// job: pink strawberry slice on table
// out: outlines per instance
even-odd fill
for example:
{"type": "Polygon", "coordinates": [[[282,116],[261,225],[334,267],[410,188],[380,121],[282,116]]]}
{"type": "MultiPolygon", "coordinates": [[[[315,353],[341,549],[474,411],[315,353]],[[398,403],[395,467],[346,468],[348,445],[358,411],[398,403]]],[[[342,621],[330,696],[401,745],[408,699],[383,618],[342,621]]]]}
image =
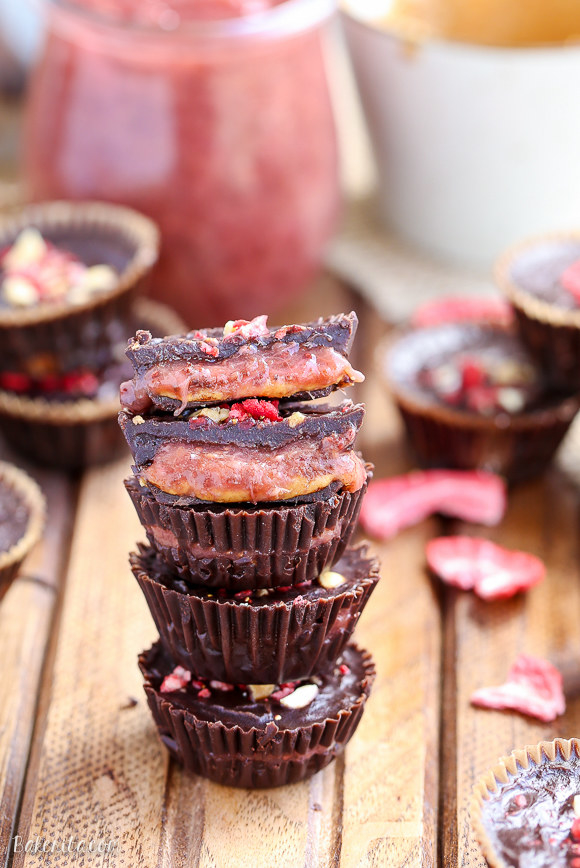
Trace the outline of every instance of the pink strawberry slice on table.
{"type": "Polygon", "coordinates": [[[539,558],[525,552],[507,549],[488,540],[469,536],[450,536],[433,539],[426,546],[427,561],[432,571],[447,584],[466,590],[474,590],[477,595],[486,600],[493,600],[510,597],[541,582],[545,576],[545,566],[539,558]]]}
{"type": "Polygon", "coordinates": [[[564,713],[566,707],[562,677],[558,669],[545,659],[525,654],[520,654],[510,669],[505,683],[497,687],[480,688],[472,694],[470,700],[473,705],[489,709],[517,711],[545,722],[551,722],[564,713]]]}
{"type": "Polygon", "coordinates": [[[385,540],[395,536],[401,529],[418,523],[432,514],[439,513],[471,522],[492,526],[501,522],[506,506],[506,488],[502,477],[483,471],[429,470],[417,471],[387,479],[371,482],[361,508],[360,521],[365,530],[378,539],[385,540]]]}
{"type": "Polygon", "coordinates": [[[580,301],[580,260],[577,260],[563,272],[560,278],[560,281],[563,287],[573,295],[577,301],[580,301]]]}
{"type": "Polygon", "coordinates": [[[445,296],[427,302],[418,307],[412,316],[411,323],[416,328],[442,324],[444,323],[473,322],[477,323],[486,322],[499,325],[510,325],[513,319],[512,307],[503,298],[481,297],[445,296]]]}

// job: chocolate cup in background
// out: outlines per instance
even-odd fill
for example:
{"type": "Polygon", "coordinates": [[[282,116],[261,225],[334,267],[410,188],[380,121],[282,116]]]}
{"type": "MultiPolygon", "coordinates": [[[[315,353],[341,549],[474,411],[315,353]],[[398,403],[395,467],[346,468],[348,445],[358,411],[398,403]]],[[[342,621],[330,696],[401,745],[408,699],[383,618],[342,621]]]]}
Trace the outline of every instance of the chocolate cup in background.
{"type": "MultiPolygon", "coordinates": [[[[554,396],[546,407],[511,415],[503,414],[490,418],[474,412],[449,407],[397,381],[389,370],[389,361],[394,353],[405,351],[404,343],[420,330],[404,332],[380,344],[377,353],[379,372],[390,391],[404,423],[408,443],[418,462],[423,468],[443,468],[465,470],[485,470],[502,475],[511,483],[520,482],[543,473],[553,458],[580,407],[580,396],[554,396]]],[[[420,361],[413,355],[414,362],[420,367],[420,361]]]]}
{"type": "Polygon", "coordinates": [[[315,581],[309,588],[288,590],[286,599],[250,598],[249,604],[239,599],[217,597],[208,600],[206,593],[182,592],[176,590],[167,567],[152,548],[142,547],[140,554],[130,554],[131,569],[143,592],[165,648],[175,661],[199,677],[232,683],[278,684],[305,678],[332,665],[345,647],[367,602],[379,579],[379,562],[368,555],[368,545],[361,545],[347,550],[333,569],[345,576],[345,584],[331,590],[325,590],[315,581]]]}
{"type": "Polygon", "coordinates": [[[553,234],[529,239],[507,250],[497,262],[495,268],[495,279],[498,286],[513,306],[516,318],[516,326],[522,341],[536,361],[544,376],[553,387],[564,392],[580,392],[580,308],[573,306],[568,309],[541,298],[524,288],[514,277],[514,268],[520,260],[543,242],[576,242],[580,247],[580,232],[553,234]]]}
{"type": "Polygon", "coordinates": [[[580,759],[580,740],[573,738],[569,740],[557,738],[553,741],[543,741],[536,745],[513,751],[511,755],[502,757],[497,764],[480,779],[474,788],[470,811],[472,825],[484,856],[490,868],[508,868],[511,863],[507,863],[498,852],[489,834],[484,817],[486,806],[501,793],[501,787],[513,781],[526,772],[530,767],[566,761],[575,758],[580,759]]]}
{"type": "Polygon", "coordinates": [[[272,788],[298,782],[313,775],[327,765],[342,752],[358,726],[376,673],[370,654],[354,645],[348,646],[360,659],[363,673],[360,683],[360,696],[347,708],[343,708],[335,715],[295,729],[282,729],[272,721],[263,728],[243,729],[236,725],[228,726],[221,722],[207,722],[172,702],[170,694],[161,694],[154,685],[155,679],[152,670],[160,653],[160,642],[139,656],[139,665],[144,677],[147,700],[161,739],[172,755],[188,771],[205,777],[219,784],[236,787],[261,788],[272,788]]]}
{"type": "Polygon", "coordinates": [[[125,480],[125,485],[150,542],[170,568],[189,584],[206,587],[220,587],[235,591],[301,584],[317,577],[326,566],[331,566],[343,554],[354,531],[361,505],[372,471],[371,465],[367,465],[367,481],[358,491],[351,493],[344,491],[331,495],[328,499],[290,506],[274,505],[233,508],[216,504],[200,507],[185,507],[160,503],[151,491],[132,476],[125,480]]]}
{"type": "Polygon", "coordinates": [[[22,500],[28,514],[27,526],[24,533],[18,541],[6,551],[0,553],[0,600],[2,600],[21,568],[23,561],[41,537],[45,522],[46,508],[45,498],[38,484],[27,474],[16,466],[0,460],[0,486],[11,491],[22,500]]]}
{"type": "MultiPolygon", "coordinates": [[[[0,431],[8,443],[16,450],[38,464],[69,471],[114,460],[127,452],[126,442],[118,426],[119,401],[117,396],[108,400],[90,399],[86,398],[72,401],[52,401],[41,398],[32,398],[0,390],[0,431]]],[[[148,300],[140,299],[135,302],[130,316],[160,336],[164,333],[172,333],[174,329],[183,327],[182,321],[170,308],[148,300]]]]}
{"type": "Polygon", "coordinates": [[[79,368],[100,369],[113,360],[115,350],[131,333],[131,310],[136,294],[143,291],[146,279],[158,256],[159,234],[154,222],[134,211],[117,205],[94,202],[50,202],[18,208],[0,218],[0,249],[12,244],[22,230],[33,225],[50,242],[73,253],[87,265],[108,264],[120,274],[117,284],[112,290],[97,293],[85,303],[76,305],[64,302],[36,305],[25,309],[0,306],[0,371],[13,371],[31,374],[58,374],[79,368]]]}

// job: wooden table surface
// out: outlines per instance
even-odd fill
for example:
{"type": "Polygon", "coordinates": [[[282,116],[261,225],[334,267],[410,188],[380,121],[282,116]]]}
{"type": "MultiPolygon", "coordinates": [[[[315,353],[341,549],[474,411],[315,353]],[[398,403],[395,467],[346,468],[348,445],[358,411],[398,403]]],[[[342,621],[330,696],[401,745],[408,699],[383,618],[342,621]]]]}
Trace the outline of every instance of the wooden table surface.
{"type": "MultiPolygon", "coordinates": [[[[466,529],[535,553],[547,561],[547,580],[527,594],[503,603],[483,603],[467,593],[440,589],[425,572],[424,545],[430,537],[458,526],[432,519],[404,532],[387,544],[372,544],[382,561],[382,577],[355,634],[375,655],[378,676],[362,722],[344,756],[306,783],[270,791],[243,791],[223,788],[183,773],[160,746],[144,697],[135,658],[156,638],[152,620],[127,563],[128,552],[144,537],[122,484],[129,459],[69,479],[33,468],[50,501],[46,535],[0,607],[0,866],[69,866],[267,868],[322,868],[326,866],[484,866],[470,830],[467,806],[473,783],[500,755],[524,744],[580,733],[580,701],[575,673],[580,655],[580,593],[578,546],[578,481],[572,436],[557,466],[544,478],[513,491],[505,520],[497,530],[466,529]],[[500,683],[520,650],[547,656],[567,673],[568,712],[554,724],[546,726],[512,714],[470,708],[468,697],[476,687],[500,683]],[[109,843],[110,851],[77,857],[62,851],[82,840],[109,843]],[[22,852],[23,845],[39,836],[54,853],[22,852]]],[[[369,376],[357,396],[368,404],[361,446],[381,477],[409,469],[397,416],[373,371],[372,351],[386,328],[356,297],[329,282],[279,320],[289,321],[356,307],[361,318],[356,361],[369,376]]]]}

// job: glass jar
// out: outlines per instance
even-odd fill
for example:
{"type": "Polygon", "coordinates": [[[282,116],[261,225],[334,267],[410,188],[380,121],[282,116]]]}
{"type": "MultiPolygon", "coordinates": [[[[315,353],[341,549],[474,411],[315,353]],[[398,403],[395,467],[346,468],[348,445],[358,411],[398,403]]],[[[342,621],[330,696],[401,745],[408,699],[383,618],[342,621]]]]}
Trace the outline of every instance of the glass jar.
{"type": "MultiPolygon", "coordinates": [[[[184,7],[211,9],[217,3],[242,6],[239,0],[180,0],[180,14],[167,8],[157,23],[138,21],[131,17],[113,19],[104,12],[103,0],[91,0],[93,9],[67,0],[48,0],[48,39],[31,83],[25,128],[24,169],[31,198],[104,199],[132,206],[155,219],[162,229],[162,251],[152,294],[175,307],[193,327],[269,312],[306,286],[320,265],[322,252],[336,221],[339,200],[337,146],[322,50],[322,27],[334,10],[334,0],[258,0],[266,8],[263,12],[211,20],[184,18],[184,7]]],[[[124,5],[139,7],[141,0],[130,0],[124,5]]]]}

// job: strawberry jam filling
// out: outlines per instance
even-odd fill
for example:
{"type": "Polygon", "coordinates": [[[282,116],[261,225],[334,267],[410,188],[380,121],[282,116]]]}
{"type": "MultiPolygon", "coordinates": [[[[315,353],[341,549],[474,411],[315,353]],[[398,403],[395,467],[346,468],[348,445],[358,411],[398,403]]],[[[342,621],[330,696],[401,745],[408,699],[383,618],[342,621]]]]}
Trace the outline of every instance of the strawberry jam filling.
{"type": "Polygon", "coordinates": [[[180,401],[176,415],[183,411],[188,403],[234,401],[259,395],[264,398],[284,398],[298,393],[322,390],[330,386],[344,386],[363,381],[363,375],[352,368],[347,359],[335,350],[328,347],[307,348],[295,342],[287,343],[280,342],[262,350],[251,344],[243,347],[231,358],[205,364],[174,361],[156,365],[122,386],[121,401],[124,408],[133,413],[140,413],[149,406],[151,397],[164,397],[180,401]]]}
{"type": "Polygon", "coordinates": [[[264,502],[285,500],[316,492],[337,481],[341,482],[345,489],[352,492],[360,489],[366,478],[364,463],[356,453],[345,449],[345,436],[333,434],[320,441],[301,441],[274,451],[263,447],[243,448],[236,446],[207,446],[178,441],[165,442],[157,452],[152,463],[141,471],[144,480],[169,494],[217,502],[264,502]]]}

